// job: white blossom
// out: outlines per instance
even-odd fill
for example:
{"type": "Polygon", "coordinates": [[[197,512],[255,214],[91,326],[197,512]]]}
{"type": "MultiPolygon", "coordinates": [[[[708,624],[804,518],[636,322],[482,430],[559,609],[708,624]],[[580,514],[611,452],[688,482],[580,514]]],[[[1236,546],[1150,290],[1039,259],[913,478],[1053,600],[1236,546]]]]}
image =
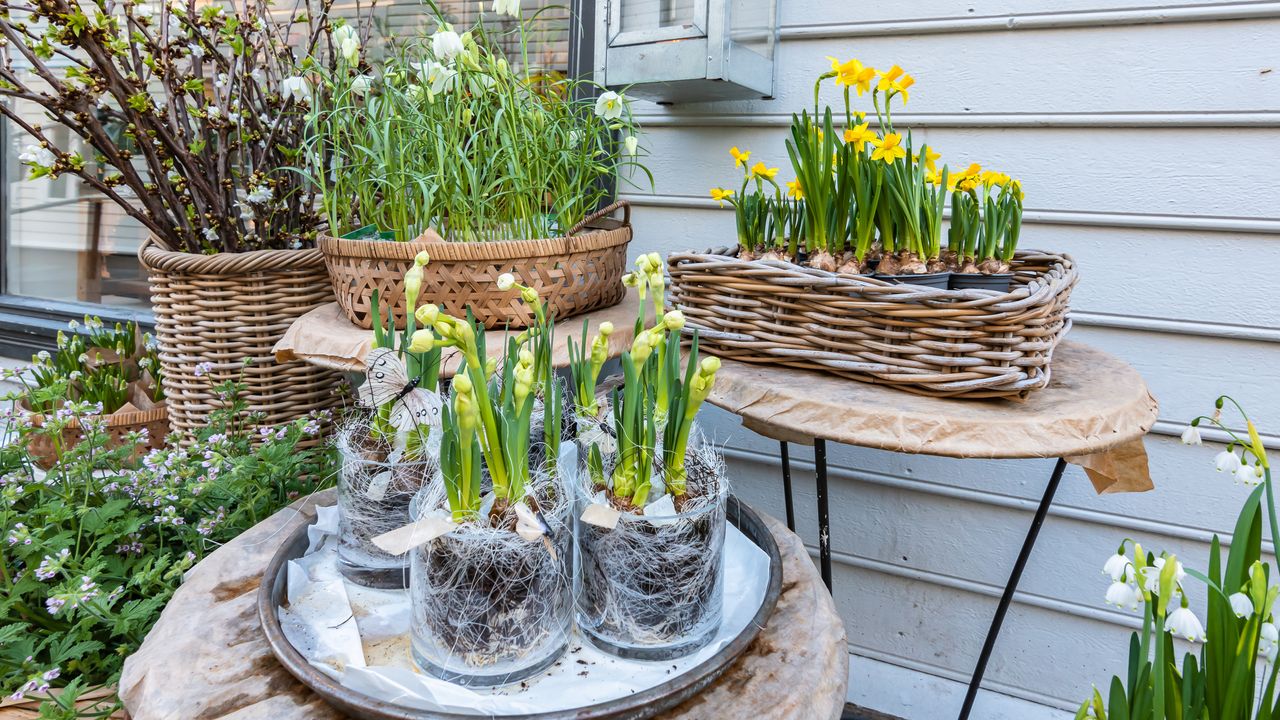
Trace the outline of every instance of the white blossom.
{"type": "Polygon", "coordinates": [[[1234,451],[1228,450],[1224,450],[1215,457],[1215,465],[1218,472],[1226,472],[1234,474],[1242,464],[1240,458],[1234,451]]]}
{"type": "Polygon", "coordinates": [[[373,77],[366,74],[361,74],[352,79],[350,88],[353,93],[358,96],[364,96],[372,89],[373,77]]]}
{"type": "Polygon", "coordinates": [[[456,56],[465,50],[461,38],[457,33],[445,26],[431,36],[433,53],[438,60],[447,63],[452,61],[456,56]]]}
{"type": "Polygon", "coordinates": [[[1206,639],[1204,627],[1200,621],[1188,607],[1179,607],[1169,614],[1165,624],[1164,629],[1176,636],[1191,641],[1202,642],[1206,639]]]}
{"type": "Polygon", "coordinates": [[[1113,581],[1119,581],[1123,579],[1126,569],[1130,567],[1131,563],[1127,555],[1121,553],[1117,553],[1108,558],[1105,564],[1102,572],[1110,576],[1113,581]]]}
{"type": "Polygon", "coordinates": [[[356,65],[359,61],[360,43],[357,32],[352,26],[344,24],[335,29],[332,34],[334,43],[344,60],[351,65],[356,65]]]}
{"type": "Polygon", "coordinates": [[[1191,445],[1200,445],[1202,442],[1200,432],[1197,426],[1193,425],[1188,425],[1188,426],[1181,436],[1181,440],[1184,444],[1191,445]]]}
{"type": "Polygon", "coordinates": [[[22,162],[26,163],[34,167],[39,167],[47,169],[51,167],[56,163],[57,159],[56,155],[50,150],[44,146],[33,144],[28,144],[18,158],[22,162]]]}
{"type": "Polygon", "coordinates": [[[253,188],[247,196],[246,200],[251,203],[263,204],[272,200],[274,195],[273,189],[267,186],[258,186],[253,188]]]}
{"type": "Polygon", "coordinates": [[[501,14],[507,14],[513,17],[519,18],[521,14],[521,0],[494,0],[492,8],[493,12],[501,14]]]}
{"type": "Polygon", "coordinates": [[[1254,609],[1253,604],[1249,597],[1244,593],[1238,592],[1233,594],[1228,598],[1230,606],[1238,618],[1244,618],[1252,616],[1254,609]]]}
{"type": "Polygon", "coordinates": [[[1139,602],[1139,595],[1136,588],[1129,583],[1121,581],[1116,581],[1111,584],[1108,589],[1105,598],[1105,602],[1118,608],[1131,610],[1137,610],[1139,602]]]}
{"type": "Polygon", "coordinates": [[[282,94],[285,101],[294,100],[300,103],[306,103],[310,100],[312,93],[309,82],[305,78],[298,76],[290,76],[281,81],[281,87],[282,94]]]}
{"type": "Polygon", "coordinates": [[[1263,479],[1263,472],[1261,467],[1252,466],[1246,463],[1242,463],[1235,472],[1235,477],[1236,481],[1249,486],[1255,486],[1261,483],[1263,479]]]}
{"type": "Polygon", "coordinates": [[[1278,641],[1280,641],[1280,633],[1272,622],[1266,622],[1261,625],[1260,630],[1260,640],[1258,650],[1258,654],[1263,657],[1268,662],[1274,662],[1276,658],[1277,654],[1278,641]]]}
{"type": "Polygon", "coordinates": [[[497,286],[499,290],[504,292],[512,289],[515,284],[515,279],[513,274],[509,273],[502,273],[497,280],[497,286]]]}
{"type": "Polygon", "coordinates": [[[609,120],[614,120],[620,118],[624,109],[625,99],[619,93],[612,91],[608,91],[598,96],[595,106],[595,113],[596,115],[609,120]]]}
{"type": "Polygon", "coordinates": [[[635,156],[638,148],[638,140],[635,136],[629,135],[623,140],[624,151],[624,155],[629,156],[635,156]]]}

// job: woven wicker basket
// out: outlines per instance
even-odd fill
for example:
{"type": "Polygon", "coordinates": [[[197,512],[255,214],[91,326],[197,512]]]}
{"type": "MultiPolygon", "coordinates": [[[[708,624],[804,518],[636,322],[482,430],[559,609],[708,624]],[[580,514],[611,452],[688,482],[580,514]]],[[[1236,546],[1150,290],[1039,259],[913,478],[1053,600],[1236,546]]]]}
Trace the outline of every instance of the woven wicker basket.
{"type": "MultiPolygon", "coordinates": [[[[147,441],[138,445],[133,452],[135,456],[164,446],[166,437],[170,430],[168,407],[162,404],[150,409],[119,412],[106,416],[106,447],[115,448],[124,445],[124,435],[146,428],[148,435],[147,441]]],[[[55,445],[52,438],[44,434],[34,434],[28,438],[27,445],[29,453],[40,467],[47,470],[53,467],[59,456],[59,450],[55,445]]],[[[61,452],[65,453],[82,440],[82,431],[78,419],[72,418],[61,432],[61,452]]],[[[33,415],[32,423],[38,427],[43,426],[43,415],[33,415]]]]}
{"type": "Polygon", "coordinates": [[[713,354],[732,359],[827,371],[846,377],[934,396],[976,398],[1021,398],[1047,384],[1053,349],[1070,327],[1067,301],[1079,275],[1068,255],[1020,250],[1013,261],[1013,287],[1009,293],[980,290],[941,290],[826,272],[783,262],[737,260],[736,249],[702,253],[673,253],[669,258],[672,300],[687,317],[686,333],[698,329],[701,345],[713,354]]]}
{"type": "MultiPolygon", "coordinates": [[[[339,305],[350,320],[361,328],[372,328],[371,300],[374,289],[378,290],[380,311],[385,319],[389,308],[403,309],[404,277],[418,251],[427,250],[432,260],[424,269],[421,303],[436,303],[455,316],[464,316],[468,308],[488,327],[525,327],[531,317],[516,291],[500,292],[495,283],[502,273],[512,273],[520,283],[537,289],[548,308],[560,319],[616,304],[625,296],[620,280],[626,263],[626,248],[631,238],[630,209],[626,202],[617,202],[586,218],[562,238],[484,242],[444,242],[435,235],[406,243],[321,237],[319,243],[339,305]],[[625,212],[621,222],[607,217],[619,207],[625,212]]],[[[397,324],[403,328],[404,317],[397,317],[397,324]]]]}
{"type": "Polygon", "coordinates": [[[340,403],[341,374],[301,362],[276,363],[271,348],[296,318],[333,299],[319,250],[272,250],[204,255],[164,250],[149,239],[138,252],[143,265],[149,272],[164,390],[169,407],[171,425],[188,443],[214,410],[226,404],[214,388],[229,379],[242,383],[248,412],[260,426],[283,424],[315,410],[332,409],[340,403]]]}

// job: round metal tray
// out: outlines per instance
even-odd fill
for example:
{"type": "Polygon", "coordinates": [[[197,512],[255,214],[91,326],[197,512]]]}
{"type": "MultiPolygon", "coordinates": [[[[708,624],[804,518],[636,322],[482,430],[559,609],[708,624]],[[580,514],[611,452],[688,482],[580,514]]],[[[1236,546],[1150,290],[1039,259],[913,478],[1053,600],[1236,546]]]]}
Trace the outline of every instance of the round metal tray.
{"type": "MultiPolygon", "coordinates": [[[[715,655],[687,671],[657,686],[622,698],[593,705],[543,713],[498,716],[509,720],[639,720],[652,717],[691,698],[716,680],[750,645],[773,613],[781,590],[782,568],[778,547],[767,527],[757,514],[734,496],[729,496],[726,507],[728,520],[769,556],[770,572],[762,606],[741,633],[715,655]]],[[[310,665],[290,643],[282,631],[277,610],[286,600],[287,562],[301,557],[308,547],[307,524],[299,527],[277,552],[267,567],[258,595],[259,618],[271,650],[288,671],[330,704],[352,717],[364,720],[475,720],[483,715],[424,711],[400,706],[348,689],[310,665]]]]}

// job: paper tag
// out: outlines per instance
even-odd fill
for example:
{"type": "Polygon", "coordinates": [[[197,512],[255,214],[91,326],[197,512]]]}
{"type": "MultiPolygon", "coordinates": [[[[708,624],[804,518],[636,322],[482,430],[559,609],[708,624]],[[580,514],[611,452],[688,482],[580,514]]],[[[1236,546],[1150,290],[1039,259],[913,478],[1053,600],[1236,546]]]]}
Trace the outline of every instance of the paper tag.
{"type": "Polygon", "coordinates": [[[375,502],[382,501],[385,496],[392,479],[393,474],[391,470],[387,470],[374,476],[365,492],[366,497],[375,502]]]}
{"type": "Polygon", "coordinates": [[[558,555],[550,539],[544,535],[542,536],[542,541],[550,556],[553,561],[558,561],[558,555]]]}
{"type": "Polygon", "coordinates": [[[449,532],[455,528],[456,524],[449,517],[432,516],[372,538],[372,542],[378,547],[389,554],[395,556],[402,555],[414,548],[428,542],[449,532]]]}
{"type": "Polygon", "coordinates": [[[621,512],[607,505],[599,504],[591,504],[584,511],[581,517],[581,521],[590,524],[607,529],[614,529],[620,520],[621,512]]]}

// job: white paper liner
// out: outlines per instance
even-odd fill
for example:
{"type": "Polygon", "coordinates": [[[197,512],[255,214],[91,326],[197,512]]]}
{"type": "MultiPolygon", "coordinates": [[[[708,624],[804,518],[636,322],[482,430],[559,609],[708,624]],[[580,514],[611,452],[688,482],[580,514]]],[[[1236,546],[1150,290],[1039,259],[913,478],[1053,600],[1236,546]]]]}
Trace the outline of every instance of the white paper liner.
{"type": "Polygon", "coordinates": [[[575,633],[569,649],[551,669],[524,682],[492,689],[466,688],[422,674],[410,660],[408,635],[410,606],[407,591],[366,589],[341,580],[332,535],[337,529],[335,508],[319,508],[317,523],[308,530],[314,539],[307,555],[288,564],[288,607],[278,610],[285,635],[310,664],[352,690],[393,703],[420,710],[492,716],[566,710],[622,698],[666,682],[716,654],[746,628],[762,605],[770,571],[768,555],[731,524],[726,531],[724,556],[725,570],[723,623],[711,644],[684,658],[659,663],[618,659],[596,650],[575,633]]]}

